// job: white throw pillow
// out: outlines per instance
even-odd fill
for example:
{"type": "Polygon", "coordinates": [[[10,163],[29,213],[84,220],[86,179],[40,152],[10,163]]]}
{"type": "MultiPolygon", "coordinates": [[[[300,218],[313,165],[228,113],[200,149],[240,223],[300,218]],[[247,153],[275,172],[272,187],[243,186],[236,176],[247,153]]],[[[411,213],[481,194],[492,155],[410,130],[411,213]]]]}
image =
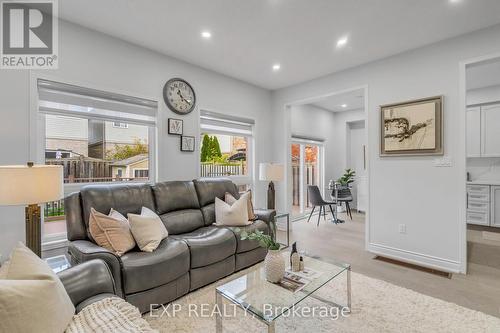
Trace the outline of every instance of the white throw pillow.
{"type": "Polygon", "coordinates": [[[47,264],[20,242],[17,247],[13,250],[9,264],[6,270],[5,279],[0,280],[0,311],[1,315],[0,326],[0,332],[16,332],[63,333],[74,315],[75,309],[62,283],[47,264]]]}
{"type": "Polygon", "coordinates": [[[221,226],[245,226],[250,224],[253,222],[248,220],[247,196],[243,195],[231,205],[216,197],[215,200],[215,207],[216,225],[221,226]]]}
{"type": "Polygon", "coordinates": [[[168,231],[158,215],[146,207],[142,207],[141,215],[135,214],[128,214],[128,218],[132,234],[141,251],[148,252],[154,251],[159,245],[162,240],[168,236],[168,231]]]}

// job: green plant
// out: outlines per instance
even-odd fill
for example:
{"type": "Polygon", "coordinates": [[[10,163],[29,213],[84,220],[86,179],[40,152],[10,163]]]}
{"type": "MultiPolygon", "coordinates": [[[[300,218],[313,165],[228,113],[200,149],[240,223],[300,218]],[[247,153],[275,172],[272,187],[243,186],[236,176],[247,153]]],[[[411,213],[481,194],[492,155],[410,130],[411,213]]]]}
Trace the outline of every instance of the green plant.
{"type": "Polygon", "coordinates": [[[341,178],[338,179],[338,182],[342,185],[347,185],[353,182],[354,182],[355,172],[355,171],[349,168],[345,170],[345,171],[341,178]]]}
{"type": "Polygon", "coordinates": [[[202,142],[201,151],[201,162],[205,162],[209,161],[210,155],[210,149],[211,141],[210,137],[206,134],[204,134],[202,142]]]}
{"type": "Polygon", "coordinates": [[[272,237],[272,236],[264,234],[264,232],[259,230],[254,231],[250,233],[243,231],[238,228],[234,229],[240,236],[241,240],[253,240],[258,241],[259,245],[260,246],[269,250],[279,250],[280,248],[280,244],[275,241],[272,237]]]}
{"type": "Polygon", "coordinates": [[[115,144],[113,149],[107,151],[107,155],[108,159],[115,160],[122,160],[141,154],[148,154],[148,147],[147,143],[143,142],[138,138],[135,138],[133,144],[121,145],[115,144]]]}

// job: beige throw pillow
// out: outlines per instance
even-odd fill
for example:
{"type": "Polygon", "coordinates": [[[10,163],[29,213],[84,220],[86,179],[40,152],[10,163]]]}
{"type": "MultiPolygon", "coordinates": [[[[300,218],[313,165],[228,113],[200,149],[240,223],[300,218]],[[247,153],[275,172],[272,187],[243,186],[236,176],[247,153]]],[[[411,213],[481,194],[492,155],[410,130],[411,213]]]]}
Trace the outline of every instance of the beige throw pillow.
{"type": "Polygon", "coordinates": [[[89,231],[96,243],[100,246],[120,256],[135,247],[135,242],[131,232],[128,220],[120,213],[112,209],[109,215],[105,215],[97,211],[92,207],[89,219],[89,231]]]}
{"type": "Polygon", "coordinates": [[[75,309],[72,302],[59,278],[55,275],[46,262],[42,260],[24,245],[20,243],[12,252],[10,261],[6,272],[5,279],[0,280],[0,332],[26,332],[49,333],[63,333],[74,315],[75,309]]]}
{"type": "Polygon", "coordinates": [[[231,205],[223,201],[216,197],[215,200],[215,207],[216,225],[221,226],[245,226],[251,224],[252,222],[248,220],[247,194],[243,194],[241,198],[237,200],[231,205]]]}
{"type": "Polygon", "coordinates": [[[165,226],[158,215],[146,207],[142,207],[141,215],[135,214],[128,214],[128,217],[132,234],[140,249],[145,252],[152,252],[157,248],[162,240],[169,235],[165,226]]]}
{"type": "MultiPolygon", "coordinates": [[[[244,194],[241,196],[247,195],[247,200],[248,216],[248,220],[253,221],[257,220],[257,216],[254,214],[254,210],[252,200],[252,194],[251,190],[249,190],[244,194]]],[[[229,205],[233,205],[236,200],[232,194],[228,192],[226,192],[225,197],[225,202],[229,204],[229,205]]]]}

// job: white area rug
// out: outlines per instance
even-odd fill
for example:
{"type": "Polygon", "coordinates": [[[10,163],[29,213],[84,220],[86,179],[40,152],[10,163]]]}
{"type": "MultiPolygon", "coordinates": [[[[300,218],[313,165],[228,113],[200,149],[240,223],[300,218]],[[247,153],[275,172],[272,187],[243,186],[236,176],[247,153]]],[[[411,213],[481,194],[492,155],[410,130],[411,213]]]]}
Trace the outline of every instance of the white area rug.
{"type": "MultiPolygon", "coordinates": [[[[276,333],[311,332],[318,333],[329,332],[426,332],[461,332],[465,333],[482,332],[500,333],[500,319],[477,311],[472,310],[375,279],[352,272],[352,312],[349,317],[336,319],[315,317],[311,318],[297,317],[279,318],[276,322],[276,333]]],[[[213,306],[215,302],[215,286],[223,282],[218,282],[190,294],[174,302],[180,310],[174,317],[163,315],[161,309],[142,316],[153,328],[163,332],[215,332],[215,317],[189,316],[189,304],[209,304],[213,306]]],[[[250,316],[245,317],[244,312],[238,309],[236,315],[223,318],[223,332],[242,332],[246,333],[267,332],[266,326],[250,316]]],[[[344,304],[345,300],[345,277],[340,277],[325,286],[316,293],[320,296],[344,304]]],[[[309,297],[298,305],[322,307],[325,304],[309,297]]],[[[234,278],[234,275],[222,281],[234,278]]],[[[172,315],[171,307],[168,312],[172,315]]]]}

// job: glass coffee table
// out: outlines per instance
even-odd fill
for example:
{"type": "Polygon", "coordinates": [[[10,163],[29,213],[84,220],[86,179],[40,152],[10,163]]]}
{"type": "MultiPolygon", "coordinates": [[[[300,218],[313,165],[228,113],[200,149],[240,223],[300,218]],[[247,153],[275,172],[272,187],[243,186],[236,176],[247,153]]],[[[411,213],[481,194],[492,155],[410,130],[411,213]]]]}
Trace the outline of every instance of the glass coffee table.
{"type": "MultiPolygon", "coordinates": [[[[305,268],[314,270],[322,274],[314,278],[300,290],[294,292],[286,289],[279,285],[268,282],[265,278],[264,263],[259,263],[256,267],[244,275],[234,279],[216,288],[216,304],[219,309],[223,309],[223,298],[236,306],[247,312],[255,318],[268,326],[268,333],[275,333],[275,321],[283,315],[290,311],[302,301],[309,297],[319,300],[333,307],[342,308],[346,308],[345,312],[350,312],[351,306],[351,265],[342,263],[332,264],[315,258],[304,256],[305,268]],[[340,305],[330,300],[327,300],[314,294],[318,290],[329,282],[335,279],[340,279],[343,275],[347,279],[346,283],[347,305],[340,305]]],[[[216,333],[222,333],[223,327],[221,311],[216,312],[216,333]]],[[[284,258],[288,258],[289,252],[283,252],[284,258]]]]}

